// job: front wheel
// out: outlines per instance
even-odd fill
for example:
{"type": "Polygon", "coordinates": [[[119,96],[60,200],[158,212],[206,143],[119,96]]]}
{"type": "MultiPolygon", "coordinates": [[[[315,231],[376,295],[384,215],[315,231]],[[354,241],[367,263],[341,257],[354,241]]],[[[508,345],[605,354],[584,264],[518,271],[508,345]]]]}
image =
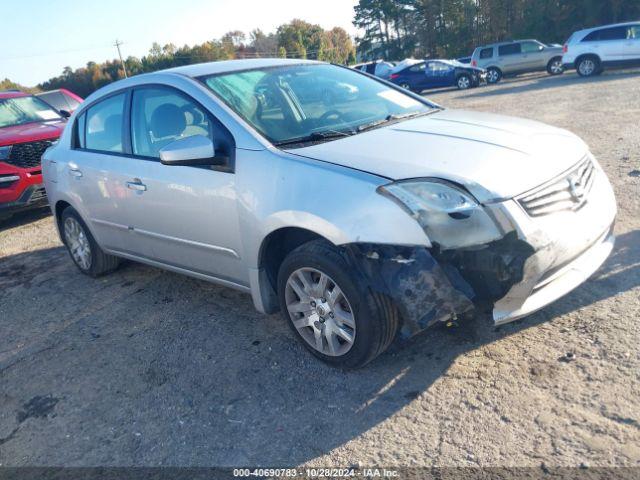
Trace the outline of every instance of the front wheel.
{"type": "Polygon", "coordinates": [[[63,212],[61,218],[61,230],[63,241],[69,252],[72,259],[80,271],[85,274],[95,278],[110,272],[116,269],[121,261],[118,258],[104,253],[95,240],[84,222],[76,210],[71,207],[67,207],[63,212]]]}
{"type": "Polygon", "coordinates": [[[562,57],[557,57],[550,60],[547,66],[547,70],[548,74],[553,75],[560,75],[564,73],[564,67],[562,61],[562,57]]]}
{"type": "Polygon", "coordinates": [[[363,366],[385,351],[395,336],[398,327],[399,317],[397,310],[388,298],[372,293],[368,287],[359,284],[338,248],[323,239],[302,245],[287,256],[280,267],[278,277],[278,293],[281,309],[288,323],[305,347],[314,355],[330,365],[345,368],[357,368],[363,366]]]}
{"type": "Polygon", "coordinates": [[[472,82],[470,76],[469,76],[465,74],[459,76],[456,83],[459,90],[464,90],[468,89],[472,86],[472,82]]]}

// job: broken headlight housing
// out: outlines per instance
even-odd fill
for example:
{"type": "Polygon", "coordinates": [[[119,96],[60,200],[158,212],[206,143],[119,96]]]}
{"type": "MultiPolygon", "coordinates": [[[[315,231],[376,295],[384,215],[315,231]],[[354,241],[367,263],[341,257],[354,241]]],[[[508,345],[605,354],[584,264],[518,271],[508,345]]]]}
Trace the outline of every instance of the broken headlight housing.
{"type": "Polygon", "coordinates": [[[496,224],[481,205],[469,193],[449,182],[437,179],[415,179],[395,182],[378,188],[379,193],[389,197],[406,210],[420,225],[426,233],[432,244],[437,244],[443,249],[463,248],[485,244],[500,239],[502,235],[496,224]]]}

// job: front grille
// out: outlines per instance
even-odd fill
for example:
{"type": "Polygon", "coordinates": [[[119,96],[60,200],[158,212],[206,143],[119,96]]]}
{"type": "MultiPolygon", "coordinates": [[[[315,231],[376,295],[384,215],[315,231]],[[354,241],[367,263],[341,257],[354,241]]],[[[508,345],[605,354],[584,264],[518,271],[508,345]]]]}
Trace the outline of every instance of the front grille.
{"type": "Polygon", "coordinates": [[[36,203],[43,202],[47,199],[46,191],[43,185],[40,187],[36,188],[31,195],[31,196],[28,203],[31,204],[36,203]]]}
{"type": "Polygon", "coordinates": [[[40,167],[42,155],[47,148],[53,144],[53,140],[43,140],[28,143],[14,144],[11,149],[9,157],[4,162],[20,168],[26,168],[24,169],[40,167]]]}
{"type": "Polygon", "coordinates": [[[578,210],[587,202],[587,198],[595,179],[595,166],[591,159],[588,157],[566,175],[559,179],[519,198],[518,201],[530,217],[537,217],[568,210],[578,210]]]}

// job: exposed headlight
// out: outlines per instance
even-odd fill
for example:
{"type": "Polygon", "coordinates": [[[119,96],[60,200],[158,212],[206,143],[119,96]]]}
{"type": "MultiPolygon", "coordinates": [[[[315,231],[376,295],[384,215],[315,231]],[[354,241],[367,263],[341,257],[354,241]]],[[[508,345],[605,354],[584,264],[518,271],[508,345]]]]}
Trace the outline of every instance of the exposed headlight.
{"type": "Polygon", "coordinates": [[[11,151],[12,146],[4,146],[0,147],[0,161],[8,159],[11,151]]]}
{"type": "Polygon", "coordinates": [[[436,243],[443,249],[461,248],[484,244],[499,239],[502,235],[495,223],[480,204],[467,192],[450,183],[436,179],[420,179],[401,181],[379,187],[378,192],[393,199],[401,206],[420,224],[432,243],[436,243]]]}

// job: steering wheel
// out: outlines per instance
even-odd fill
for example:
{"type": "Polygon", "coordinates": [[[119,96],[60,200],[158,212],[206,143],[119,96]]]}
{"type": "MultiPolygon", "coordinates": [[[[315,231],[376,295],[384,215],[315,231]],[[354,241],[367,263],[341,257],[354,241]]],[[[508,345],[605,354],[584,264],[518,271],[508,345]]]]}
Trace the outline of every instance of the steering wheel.
{"type": "Polygon", "coordinates": [[[346,120],[341,112],[337,110],[330,110],[326,112],[317,120],[322,123],[323,123],[330,119],[330,118],[334,117],[338,120],[343,123],[347,123],[346,120]]]}

